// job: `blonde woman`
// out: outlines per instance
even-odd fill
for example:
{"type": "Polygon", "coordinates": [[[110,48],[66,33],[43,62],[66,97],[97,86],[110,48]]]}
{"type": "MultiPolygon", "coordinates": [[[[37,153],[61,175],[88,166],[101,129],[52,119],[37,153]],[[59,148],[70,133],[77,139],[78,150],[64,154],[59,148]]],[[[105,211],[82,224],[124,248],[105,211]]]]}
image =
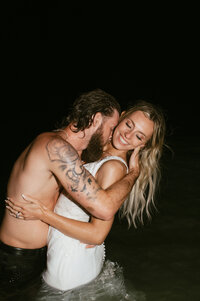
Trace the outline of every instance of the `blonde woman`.
{"type": "MultiPolygon", "coordinates": [[[[104,241],[112,226],[114,218],[108,221],[104,221],[91,216],[82,208],[78,205],[63,191],[58,199],[54,212],[47,209],[41,202],[30,197],[26,196],[27,203],[20,206],[16,206],[9,202],[8,207],[13,215],[20,211],[23,219],[38,219],[50,225],[49,229],[48,240],[47,269],[43,274],[43,278],[48,285],[60,290],[69,290],[87,283],[96,278],[102,269],[105,257],[105,250],[104,241]],[[92,248],[86,248],[86,245],[96,245],[92,248]]],[[[144,211],[150,219],[150,207],[154,202],[155,191],[158,185],[160,173],[159,170],[159,161],[161,156],[164,143],[165,127],[165,121],[162,112],[150,102],[140,101],[122,114],[118,126],[115,128],[111,142],[105,146],[102,158],[98,161],[85,164],[85,166],[96,179],[100,186],[104,189],[109,189],[109,187],[123,177],[128,171],[128,165],[131,154],[134,151],[138,159],[140,167],[140,174],[128,198],[124,202],[120,210],[121,216],[126,217],[130,226],[132,224],[136,227],[138,222],[143,223],[144,211]]]]}

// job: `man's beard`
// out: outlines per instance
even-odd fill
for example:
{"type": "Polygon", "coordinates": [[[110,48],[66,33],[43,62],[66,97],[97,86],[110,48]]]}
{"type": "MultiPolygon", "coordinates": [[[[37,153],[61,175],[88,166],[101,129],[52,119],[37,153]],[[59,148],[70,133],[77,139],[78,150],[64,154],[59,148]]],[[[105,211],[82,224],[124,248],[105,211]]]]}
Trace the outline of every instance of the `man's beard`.
{"type": "Polygon", "coordinates": [[[96,161],[100,159],[102,155],[103,151],[103,146],[102,127],[95,133],[94,133],[90,140],[88,145],[86,149],[84,151],[83,149],[82,155],[81,157],[84,162],[87,163],[96,161]]]}

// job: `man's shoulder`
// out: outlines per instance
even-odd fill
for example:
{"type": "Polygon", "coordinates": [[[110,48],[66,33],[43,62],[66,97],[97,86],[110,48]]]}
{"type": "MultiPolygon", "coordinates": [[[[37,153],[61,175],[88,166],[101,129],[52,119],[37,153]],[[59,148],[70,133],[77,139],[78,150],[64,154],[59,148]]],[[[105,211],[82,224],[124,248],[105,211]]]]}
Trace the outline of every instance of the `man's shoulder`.
{"type": "Polygon", "coordinates": [[[34,145],[37,145],[43,147],[41,146],[46,146],[49,142],[54,141],[61,141],[65,142],[64,141],[61,136],[60,136],[55,132],[44,132],[42,133],[37,136],[36,137],[34,141],[33,142],[34,145]]]}
{"type": "Polygon", "coordinates": [[[37,153],[38,155],[45,151],[46,147],[50,141],[54,139],[54,137],[58,136],[51,132],[44,132],[35,137],[35,138],[30,145],[29,152],[29,154],[37,153]]]}
{"type": "Polygon", "coordinates": [[[57,154],[60,153],[71,155],[73,154],[77,156],[78,155],[76,150],[75,149],[71,144],[71,143],[55,132],[45,132],[47,133],[43,133],[37,136],[35,142],[34,141],[35,146],[34,147],[35,149],[39,149],[45,151],[48,155],[53,152],[54,154],[57,153],[57,154]]]}
{"type": "Polygon", "coordinates": [[[61,157],[65,159],[66,160],[70,158],[78,158],[78,153],[70,143],[71,142],[67,141],[55,132],[46,132],[38,135],[33,142],[30,149],[30,153],[29,153],[32,158],[37,158],[40,160],[49,159],[47,160],[50,164],[50,162],[54,162],[61,158],[61,157]]]}

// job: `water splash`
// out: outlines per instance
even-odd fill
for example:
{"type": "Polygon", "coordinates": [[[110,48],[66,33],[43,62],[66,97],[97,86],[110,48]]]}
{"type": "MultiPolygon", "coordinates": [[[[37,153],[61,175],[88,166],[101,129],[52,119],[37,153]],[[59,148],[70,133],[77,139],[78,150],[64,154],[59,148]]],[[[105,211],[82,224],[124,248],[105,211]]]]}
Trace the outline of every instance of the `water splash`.
{"type": "Polygon", "coordinates": [[[96,279],[89,283],[76,289],[71,290],[67,291],[61,291],[54,289],[50,287],[44,282],[43,285],[35,301],[128,301],[145,301],[146,299],[144,294],[133,289],[131,291],[127,291],[125,285],[123,273],[123,269],[118,264],[107,260],[104,265],[102,271],[96,279]]]}

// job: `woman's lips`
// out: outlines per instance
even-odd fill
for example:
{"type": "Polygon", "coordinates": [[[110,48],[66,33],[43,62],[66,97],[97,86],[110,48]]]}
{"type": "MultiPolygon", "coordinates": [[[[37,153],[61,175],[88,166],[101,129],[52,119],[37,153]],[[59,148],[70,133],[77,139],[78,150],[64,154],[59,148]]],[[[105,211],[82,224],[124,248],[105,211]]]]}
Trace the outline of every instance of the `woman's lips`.
{"type": "Polygon", "coordinates": [[[120,134],[119,140],[120,138],[120,140],[124,145],[128,145],[128,144],[120,134]]]}

